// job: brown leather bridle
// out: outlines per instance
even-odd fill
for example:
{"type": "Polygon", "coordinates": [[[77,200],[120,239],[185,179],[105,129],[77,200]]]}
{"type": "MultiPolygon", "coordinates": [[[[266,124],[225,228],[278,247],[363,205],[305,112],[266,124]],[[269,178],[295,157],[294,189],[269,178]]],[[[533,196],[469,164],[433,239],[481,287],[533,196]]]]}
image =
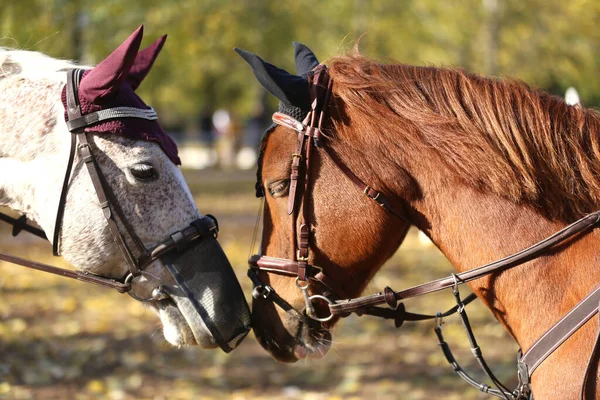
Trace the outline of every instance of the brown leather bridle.
{"type": "MultiPolygon", "coordinates": [[[[543,240],[521,251],[477,268],[396,292],[387,286],[383,292],[353,299],[349,298],[341,287],[322,268],[308,263],[311,234],[309,206],[311,153],[313,147],[321,149],[331,159],[338,169],[366,195],[392,215],[410,224],[406,214],[392,206],[385,195],[366,184],[348,168],[327,143],[328,138],[322,135],[324,122],[333,83],[329,76],[325,65],[319,64],[309,77],[309,87],[311,98],[311,108],[303,122],[278,112],[273,115],[273,123],[295,130],[297,134],[296,148],[292,156],[288,203],[288,213],[291,217],[293,238],[295,250],[293,259],[276,258],[257,254],[250,257],[248,275],[254,284],[253,297],[271,300],[287,312],[303,318],[307,317],[325,324],[335,317],[346,317],[353,313],[393,319],[398,327],[405,321],[436,319],[435,331],[446,358],[456,372],[471,385],[486,393],[505,399],[528,399],[531,395],[530,378],[537,367],[575,332],[597,313],[600,307],[600,286],[595,289],[554,325],[522,355],[519,351],[518,370],[519,386],[512,392],[499,382],[487,365],[476,341],[464,307],[475,298],[473,294],[462,300],[458,291],[458,286],[481,277],[513,268],[538,257],[570,238],[594,228],[600,221],[600,211],[589,214],[543,240]],[[466,329],[473,353],[482,368],[498,389],[477,382],[467,375],[456,362],[441,332],[443,318],[454,313],[459,314],[466,329]],[[429,315],[409,313],[399,301],[441,290],[451,288],[458,304],[446,312],[429,315]],[[295,277],[297,286],[302,292],[305,302],[305,312],[299,312],[276,293],[272,287],[263,283],[258,276],[258,271],[295,277]],[[324,301],[328,304],[330,315],[323,317],[317,316],[313,301],[324,301]],[[314,281],[324,288],[321,294],[309,295],[309,288],[314,281]],[[304,186],[301,197],[297,198],[297,185],[302,172],[304,186]],[[385,303],[389,308],[376,307],[385,303]],[[296,231],[298,217],[300,230],[296,231]]],[[[590,382],[589,377],[594,361],[600,357],[600,327],[583,379],[581,398],[585,398],[590,382]]]]}
{"type": "MultiPolygon", "coordinates": [[[[139,118],[152,120],[157,119],[154,109],[140,109],[128,107],[116,107],[82,115],[79,103],[78,86],[81,79],[83,70],[76,69],[68,71],[66,90],[68,120],[67,125],[71,133],[71,147],[61,192],[54,231],[53,244],[53,252],[55,256],[60,255],[59,249],[60,235],[65,206],[76,150],[86,166],[112,237],[120,250],[129,268],[129,273],[120,280],[78,271],[64,269],[6,254],[0,253],[0,260],[65,277],[114,289],[121,293],[127,293],[141,301],[161,300],[170,296],[159,278],[144,268],[170,251],[181,250],[187,247],[190,243],[210,237],[216,238],[218,234],[218,224],[215,217],[208,215],[191,222],[189,226],[170,235],[163,241],[151,249],[147,249],[125,216],[114,194],[103,175],[95,159],[85,131],[86,127],[104,120],[119,118],[139,118]],[[139,297],[132,289],[138,282],[137,278],[142,276],[147,280],[157,283],[149,296],[139,297]],[[120,231],[115,215],[135,247],[135,252],[130,248],[124,234],[120,231]]],[[[45,239],[46,235],[39,229],[27,225],[24,217],[15,219],[0,213],[0,219],[14,225],[13,237],[23,229],[45,239]]]]}
{"type": "MultiPolygon", "coordinates": [[[[351,171],[323,140],[322,131],[332,84],[324,64],[316,68],[309,81],[312,100],[311,109],[302,123],[287,115],[279,112],[273,114],[273,122],[297,131],[297,141],[292,157],[288,201],[288,213],[291,217],[292,234],[295,250],[293,259],[286,259],[255,255],[250,258],[250,276],[257,283],[258,278],[255,272],[259,270],[287,275],[296,278],[295,284],[301,291],[304,297],[307,315],[312,319],[325,323],[334,317],[333,312],[325,317],[318,317],[312,303],[316,300],[325,301],[331,307],[335,303],[328,297],[332,295],[338,299],[349,298],[345,291],[319,267],[308,263],[311,236],[310,227],[310,202],[306,200],[311,189],[309,176],[311,164],[312,147],[320,147],[339,169],[367,196],[396,217],[407,222],[406,217],[392,206],[383,194],[367,185],[351,171]],[[310,295],[309,288],[311,280],[320,283],[325,289],[322,294],[310,295]],[[298,199],[298,184],[301,177],[300,173],[304,173],[302,181],[304,185],[300,199],[298,199]],[[300,218],[299,232],[297,232],[297,218],[300,218]]],[[[255,285],[254,293],[264,298],[273,288],[265,289],[266,285],[255,285]]]]}

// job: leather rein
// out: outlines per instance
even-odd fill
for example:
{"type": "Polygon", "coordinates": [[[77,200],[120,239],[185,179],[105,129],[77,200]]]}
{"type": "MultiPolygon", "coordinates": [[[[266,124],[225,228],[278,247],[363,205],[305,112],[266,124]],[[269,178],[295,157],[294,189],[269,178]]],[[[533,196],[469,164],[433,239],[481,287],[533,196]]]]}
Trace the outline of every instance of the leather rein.
{"type": "MultiPolygon", "coordinates": [[[[74,163],[76,149],[80,158],[86,166],[112,237],[128,265],[129,273],[121,280],[97,275],[87,272],[70,270],[6,254],[0,252],[0,260],[34,269],[116,290],[121,293],[128,293],[139,301],[161,300],[168,297],[159,278],[144,268],[168,252],[185,248],[189,243],[209,237],[218,237],[218,222],[213,216],[207,215],[194,221],[187,227],[170,235],[155,247],[147,249],[131,225],[125,217],[116,197],[107,182],[96,161],[84,129],[89,126],[105,120],[120,118],[139,118],[149,120],[157,120],[156,112],[152,108],[142,109],[127,107],[116,107],[81,115],[78,93],[78,86],[84,70],[75,69],[68,71],[66,88],[68,127],[71,134],[71,144],[69,157],[62,187],[53,235],[53,254],[59,257],[60,235],[69,185],[74,163]],[[157,283],[150,296],[139,297],[130,290],[137,281],[135,278],[142,277],[157,283]],[[136,249],[135,254],[117,225],[116,215],[136,249]]],[[[0,213],[0,220],[13,225],[13,237],[23,230],[47,240],[46,234],[42,230],[27,224],[25,215],[17,219],[0,213]]]]}
{"type": "MultiPolygon", "coordinates": [[[[301,122],[285,114],[277,112],[273,116],[273,123],[295,130],[297,134],[296,146],[292,158],[288,204],[288,213],[292,218],[292,229],[295,248],[293,259],[276,258],[257,254],[250,257],[248,275],[254,284],[253,297],[272,300],[287,312],[317,320],[326,328],[334,317],[344,318],[351,314],[368,315],[394,320],[397,328],[405,321],[436,320],[435,332],[446,358],[456,372],[471,385],[486,393],[505,399],[531,399],[531,376],[535,370],[549,355],[598,312],[600,305],[600,286],[595,289],[556,323],[522,355],[519,350],[518,369],[519,383],[517,389],[511,391],[501,384],[488,367],[478,346],[465,311],[465,306],[477,297],[473,294],[461,300],[458,289],[460,285],[493,273],[498,273],[515,267],[539,257],[569,239],[596,227],[600,221],[600,211],[589,214],[530,247],[501,259],[467,271],[398,291],[386,287],[383,292],[351,299],[337,283],[323,269],[308,262],[311,236],[310,214],[308,210],[310,183],[309,175],[312,147],[322,150],[336,166],[358,189],[393,216],[411,225],[404,213],[392,206],[386,196],[363,182],[337,155],[328,144],[328,138],[322,135],[324,121],[333,83],[328,74],[326,65],[320,64],[308,79],[312,105],[307,117],[301,122]],[[456,361],[442,335],[442,318],[458,312],[467,332],[473,354],[484,371],[493,382],[497,389],[477,382],[465,373],[456,361]],[[428,315],[407,312],[399,301],[451,288],[458,305],[443,313],[428,315]],[[272,287],[261,282],[258,271],[295,277],[297,286],[305,298],[305,308],[303,312],[295,309],[275,292],[272,287]],[[324,301],[329,306],[329,316],[319,316],[313,305],[314,301],[324,301]],[[312,297],[308,291],[312,283],[317,283],[324,290],[312,297]],[[302,173],[304,186],[300,201],[297,201],[297,185],[302,173]],[[299,233],[296,232],[297,218],[300,218],[299,233]],[[383,304],[388,307],[376,307],[383,304]]],[[[581,398],[585,398],[593,365],[600,355],[600,327],[583,379],[581,398]]]]}

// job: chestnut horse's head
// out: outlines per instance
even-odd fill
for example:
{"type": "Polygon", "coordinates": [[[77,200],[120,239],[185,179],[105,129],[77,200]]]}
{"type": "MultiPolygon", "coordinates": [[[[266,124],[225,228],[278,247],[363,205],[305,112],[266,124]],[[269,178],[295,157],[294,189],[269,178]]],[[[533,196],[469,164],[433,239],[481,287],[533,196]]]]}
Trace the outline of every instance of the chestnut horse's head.
{"type": "MultiPolygon", "coordinates": [[[[257,339],[277,360],[291,362],[308,356],[321,357],[329,349],[331,342],[330,328],[335,324],[337,318],[324,322],[317,319],[327,319],[329,312],[323,297],[306,302],[305,296],[323,295],[329,299],[358,296],[375,272],[394,252],[405,237],[409,224],[402,216],[395,216],[387,212],[358,188],[325,152],[325,146],[364,182],[383,192],[400,192],[410,187],[410,179],[383,177],[370,168],[380,160],[361,158],[361,144],[345,142],[338,134],[337,126],[352,124],[344,113],[344,102],[332,95],[327,103],[318,105],[328,112],[323,134],[324,144],[318,147],[305,135],[307,122],[300,132],[296,130],[311,109],[310,81],[315,68],[319,64],[313,53],[303,45],[295,43],[297,75],[292,75],[264,61],[254,54],[235,49],[251,66],[260,83],[281,101],[277,116],[283,125],[269,128],[263,140],[258,169],[257,195],[264,195],[265,199],[263,231],[260,251],[263,261],[294,265],[303,257],[297,253],[299,244],[308,238],[308,264],[319,268],[313,270],[314,279],[298,280],[297,276],[279,272],[251,271],[255,284],[263,289],[260,293],[255,292],[253,304],[253,326],[257,339]],[[307,305],[316,307],[312,318],[307,314],[307,305]],[[297,187],[293,187],[295,173],[297,169],[297,187]],[[274,292],[267,296],[266,287],[274,292]],[[308,285],[308,292],[300,289],[308,285]],[[310,160],[307,164],[307,150],[310,160]]],[[[403,210],[403,203],[391,204],[398,210],[403,210]]]]}

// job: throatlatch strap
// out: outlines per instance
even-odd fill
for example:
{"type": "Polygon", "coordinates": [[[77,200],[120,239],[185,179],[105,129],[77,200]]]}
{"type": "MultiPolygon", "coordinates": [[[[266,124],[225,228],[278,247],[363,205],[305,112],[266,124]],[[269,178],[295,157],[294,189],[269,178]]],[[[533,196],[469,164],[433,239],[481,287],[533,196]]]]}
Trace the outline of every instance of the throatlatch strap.
{"type": "MultiPolygon", "coordinates": [[[[75,135],[71,133],[70,151],[65,175],[63,181],[54,228],[53,237],[53,256],[60,256],[59,245],[59,238],[62,227],[62,223],[64,215],[64,211],[71,173],[73,165],[75,153],[76,141],[75,135]]],[[[81,116],[81,113],[78,96],[68,94],[76,94],[78,85],[80,81],[83,71],[79,69],[69,70],[67,77],[67,112],[69,117],[77,118],[81,116]]]]}

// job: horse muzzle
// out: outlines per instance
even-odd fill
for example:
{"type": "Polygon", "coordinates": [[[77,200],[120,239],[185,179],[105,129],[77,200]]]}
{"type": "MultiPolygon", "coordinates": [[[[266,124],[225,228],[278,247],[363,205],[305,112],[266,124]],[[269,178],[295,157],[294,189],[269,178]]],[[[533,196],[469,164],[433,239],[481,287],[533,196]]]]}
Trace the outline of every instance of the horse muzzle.
{"type": "MultiPolygon", "coordinates": [[[[174,280],[174,284],[165,284],[151,273],[141,269],[139,277],[131,278],[131,289],[128,293],[133,297],[142,301],[157,301],[172,298],[188,320],[190,313],[196,313],[218,346],[225,352],[229,352],[238,346],[251,328],[251,317],[249,307],[230,263],[217,240],[218,225],[214,217],[207,215],[193,222],[183,230],[171,235],[169,239],[152,250],[150,258],[146,263],[159,259],[165,266],[174,280]],[[146,281],[142,286],[141,280],[146,281]]],[[[200,328],[189,324],[195,335],[201,333],[194,330],[200,328]]]]}

